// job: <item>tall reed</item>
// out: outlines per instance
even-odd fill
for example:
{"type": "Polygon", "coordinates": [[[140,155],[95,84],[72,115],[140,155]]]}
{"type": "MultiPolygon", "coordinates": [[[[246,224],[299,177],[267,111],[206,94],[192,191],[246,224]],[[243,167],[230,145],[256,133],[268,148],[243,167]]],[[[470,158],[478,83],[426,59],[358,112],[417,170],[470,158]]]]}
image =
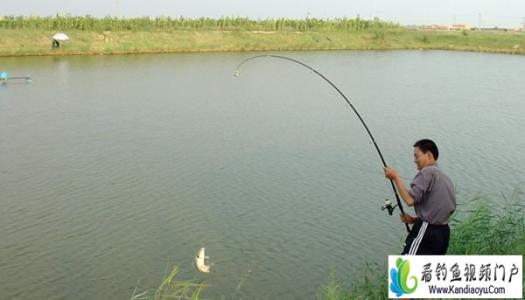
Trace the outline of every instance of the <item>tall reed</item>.
{"type": "MultiPolygon", "coordinates": [[[[474,197],[465,208],[460,207],[458,212],[451,221],[451,239],[447,254],[452,255],[525,255],[525,204],[524,193],[516,189],[509,198],[502,196],[505,203],[504,207],[498,210],[491,205],[487,197],[474,197]]],[[[364,281],[354,283],[350,291],[344,290],[336,280],[331,277],[328,284],[320,289],[317,299],[322,300],[342,300],[353,299],[357,300],[372,299],[388,299],[387,288],[387,278],[386,269],[371,273],[367,266],[364,281]]],[[[525,300],[525,288],[522,296],[525,300]]],[[[525,286],[525,276],[522,284],[525,286]]],[[[525,260],[522,269],[525,267],[525,260]]]]}
{"type": "Polygon", "coordinates": [[[205,286],[206,285],[200,284],[196,284],[190,281],[184,281],[176,280],[176,276],[178,272],[177,267],[174,267],[170,273],[163,280],[161,284],[152,295],[148,290],[142,292],[138,292],[138,285],[134,290],[130,300],[160,300],[169,299],[192,300],[196,300],[200,298],[200,295],[205,286]]]}
{"type": "Polygon", "coordinates": [[[260,31],[297,31],[301,32],[310,31],[356,31],[375,30],[391,28],[399,28],[398,24],[377,19],[367,20],[359,18],[346,18],[324,19],[311,18],[303,19],[289,19],[281,18],[275,19],[255,20],[237,17],[223,17],[218,19],[206,18],[196,18],[192,19],[180,17],[179,18],[163,17],[118,18],[114,17],[95,18],[91,16],[63,16],[57,15],[53,17],[40,17],[8,16],[0,17],[0,29],[32,29],[55,30],[108,31],[158,31],[181,30],[260,31]]]}

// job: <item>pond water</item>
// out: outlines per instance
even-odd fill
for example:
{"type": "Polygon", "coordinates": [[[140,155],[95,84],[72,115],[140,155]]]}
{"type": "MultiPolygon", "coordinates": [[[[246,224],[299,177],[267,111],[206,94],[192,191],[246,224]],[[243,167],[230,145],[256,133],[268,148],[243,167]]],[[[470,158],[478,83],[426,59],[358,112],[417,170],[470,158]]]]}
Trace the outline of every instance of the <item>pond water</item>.
{"type": "MultiPolygon", "coordinates": [[[[363,127],[341,97],[328,84],[302,66],[274,59],[256,59],[242,66],[239,79],[232,76],[237,64],[254,53],[222,53],[214,54],[185,54],[0,58],[0,69],[8,70],[11,76],[33,74],[33,83],[9,82],[0,88],[0,299],[129,299],[138,283],[138,291],[157,288],[166,272],[176,265],[179,270],[177,278],[207,284],[204,295],[210,298],[313,299],[319,287],[327,282],[331,272],[346,287],[363,276],[366,263],[386,272],[387,255],[399,253],[406,230],[396,217],[379,210],[385,198],[394,199],[390,184],[383,176],[381,161],[363,127]],[[192,264],[194,253],[204,245],[213,265],[211,274],[197,274],[192,264]]],[[[376,52],[297,52],[277,53],[305,62],[327,76],[347,95],[368,124],[388,164],[396,168],[408,184],[415,173],[411,145],[420,138],[433,138],[440,148],[439,166],[452,178],[456,186],[460,211],[477,195],[485,195],[501,208],[503,197],[524,186],[525,110],[525,56],[431,51],[380,51],[376,52]]]]}

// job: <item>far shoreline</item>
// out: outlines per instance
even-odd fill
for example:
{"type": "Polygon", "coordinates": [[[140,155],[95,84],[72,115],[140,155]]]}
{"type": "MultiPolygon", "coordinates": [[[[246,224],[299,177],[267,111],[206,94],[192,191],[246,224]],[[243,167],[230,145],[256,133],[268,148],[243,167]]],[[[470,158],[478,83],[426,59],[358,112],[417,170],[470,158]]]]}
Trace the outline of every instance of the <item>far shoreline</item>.
{"type": "Polygon", "coordinates": [[[318,19],[295,20],[285,19],[251,20],[243,18],[200,19],[140,18],[131,19],[79,17],[0,17],[0,57],[38,56],[149,54],[168,53],[296,51],[391,50],[446,50],[525,55],[525,30],[473,29],[466,26],[453,29],[434,29],[430,27],[409,28],[393,23],[379,20],[347,19],[324,20],[318,19]],[[52,48],[52,37],[57,32],[66,33],[70,40],[62,43],[59,48],[52,48]]]}
{"type": "Polygon", "coordinates": [[[249,32],[197,31],[184,31],[167,33],[161,32],[90,32],[70,31],[71,41],[63,43],[59,49],[51,49],[51,31],[17,30],[0,30],[0,34],[8,41],[0,46],[0,57],[42,56],[95,55],[119,55],[142,54],[179,53],[246,52],[283,51],[322,51],[367,50],[448,50],[487,53],[512,54],[525,55],[525,33],[466,32],[467,34],[460,32],[428,32],[401,30],[384,31],[378,38],[377,32],[346,33],[336,32],[312,32],[302,33],[274,32],[265,34],[249,32]]]}

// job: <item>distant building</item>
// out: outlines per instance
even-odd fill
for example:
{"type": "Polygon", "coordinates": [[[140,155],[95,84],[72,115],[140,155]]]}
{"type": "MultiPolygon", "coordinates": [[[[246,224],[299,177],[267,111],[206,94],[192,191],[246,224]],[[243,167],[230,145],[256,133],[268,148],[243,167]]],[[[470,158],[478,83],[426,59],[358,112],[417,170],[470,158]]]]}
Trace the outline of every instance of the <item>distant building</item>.
{"type": "Polygon", "coordinates": [[[448,30],[448,26],[444,25],[431,25],[432,29],[437,30],[448,30]]]}
{"type": "Polygon", "coordinates": [[[420,30],[431,31],[465,31],[474,30],[475,28],[468,24],[459,24],[445,25],[433,24],[431,25],[411,25],[405,26],[405,28],[410,29],[420,30]]]}
{"type": "Polygon", "coordinates": [[[448,26],[448,30],[471,30],[472,28],[472,26],[468,24],[453,24],[448,26]]]}

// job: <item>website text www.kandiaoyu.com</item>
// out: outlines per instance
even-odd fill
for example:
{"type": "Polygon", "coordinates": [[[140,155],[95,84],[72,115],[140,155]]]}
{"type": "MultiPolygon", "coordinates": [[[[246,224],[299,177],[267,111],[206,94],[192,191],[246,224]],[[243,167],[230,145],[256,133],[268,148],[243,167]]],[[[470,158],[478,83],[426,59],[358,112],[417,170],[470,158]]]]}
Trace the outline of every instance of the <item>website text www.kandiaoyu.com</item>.
{"type": "Polygon", "coordinates": [[[429,285],[429,294],[448,294],[471,295],[476,295],[480,296],[484,295],[505,294],[505,287],[498,287],[491,285],[487,287],[472,287],[468,285],[467,286],[459,287],[454,285],[444,286],[429,285]]]}

